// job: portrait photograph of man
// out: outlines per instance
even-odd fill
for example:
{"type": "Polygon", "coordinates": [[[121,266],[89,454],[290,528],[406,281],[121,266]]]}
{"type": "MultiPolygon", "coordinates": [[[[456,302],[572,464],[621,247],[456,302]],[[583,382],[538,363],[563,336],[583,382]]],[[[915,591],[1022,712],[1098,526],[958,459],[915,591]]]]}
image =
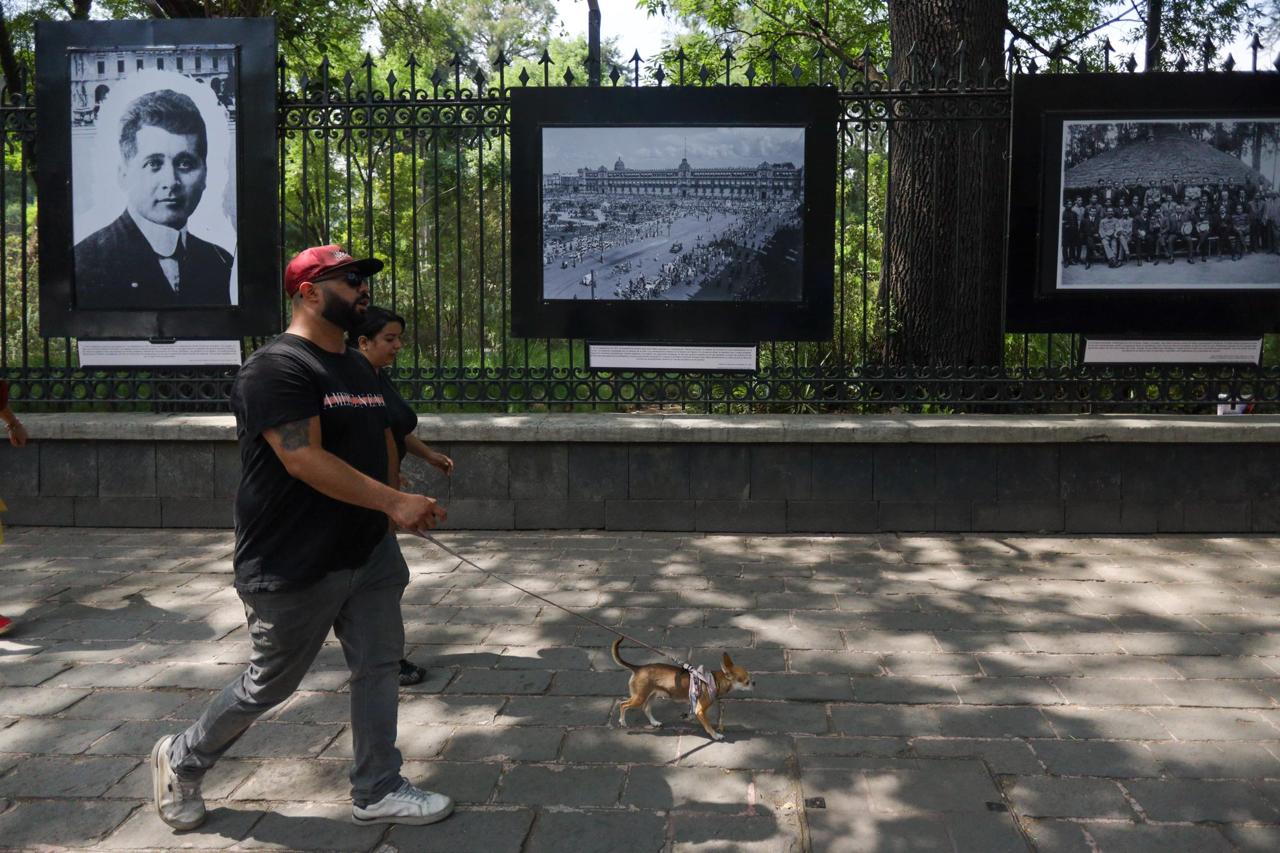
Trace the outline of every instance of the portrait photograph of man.
{"type": "Polygon", "coordinates": [[[71,51],[70,57],[75,298],[79,308],[156,310],[237,305],[235,141],[236,119],[236,50],[212,46],[71,51]]]}

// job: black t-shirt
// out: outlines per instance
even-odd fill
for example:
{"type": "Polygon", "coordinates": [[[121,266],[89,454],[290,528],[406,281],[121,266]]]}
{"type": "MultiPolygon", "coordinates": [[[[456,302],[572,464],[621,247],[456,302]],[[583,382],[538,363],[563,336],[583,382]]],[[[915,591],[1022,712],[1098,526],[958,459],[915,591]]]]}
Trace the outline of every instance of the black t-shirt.
{"type": "Polygon", "coordinates": [[[385,433],[388,423],[386,403],[377,378],[366,359],[352,348],[341,354],[330,353],[303,338],[285,333],[254,353],[240,370],[232,387],[231,404],[236,416],[242,471],[235,502],[236,545],[234,554],[235,586],[243,592],[276,591],[304,586],[332,571],[360,566],[389,529],[386,515],[331,499],[289,474],[263,435],[266,429],[319,416],[323,448],[380,483],[387,481],[388,465],[385,433]]]}
{"type": "Polygon", "coordinates": [[[378,371],[381,388],[386,402],[389,422],[400,460],[403,460],[407,452],[406,439],[415,430],[418,420],[416,414],[395,388],[386,371],[378,371]]]}

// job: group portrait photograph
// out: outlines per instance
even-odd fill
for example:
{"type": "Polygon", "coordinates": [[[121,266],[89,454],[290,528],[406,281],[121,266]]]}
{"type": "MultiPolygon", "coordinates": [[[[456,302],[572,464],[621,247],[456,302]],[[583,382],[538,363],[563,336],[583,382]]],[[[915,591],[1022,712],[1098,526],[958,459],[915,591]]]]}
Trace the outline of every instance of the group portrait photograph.
{"type": "Polygon", "coordinates": [[[1268,289],[1280,287],[1280,197],[1277,193],[1277,166],[1280,161],[1280,120],[1212,120],[1071,121],[1063,122],[1058,281],[1059,289],[1197,289],[1209,287],[1268,289]]]}

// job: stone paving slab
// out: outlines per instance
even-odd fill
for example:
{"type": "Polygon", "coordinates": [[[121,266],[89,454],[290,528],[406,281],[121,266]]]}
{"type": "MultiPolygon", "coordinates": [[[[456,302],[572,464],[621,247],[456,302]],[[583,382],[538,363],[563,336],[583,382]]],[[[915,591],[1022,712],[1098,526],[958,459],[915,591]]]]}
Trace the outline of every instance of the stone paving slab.
{"type": "MultiPolygon", "coordinates": [[[[584,533],[448,533],[450,547],[633,636],[710,666],[726,651],[754,673],[755,692],[725,701],[726,741],[712,744],[676,703],[658,703],[659,730],[633,711],[626,730],[616,720],[628,677],[609,657],[612,635],[468,569],[415,539],[401,542],[413,574],[403,607],[411,658],[431,668],[426,682],[402,691],[400,738],[407,776],[454,795],[460,811],[435,827],[359,827],[348,822],[349,697],[341,650],[331,638],[299,691],[251,729],[205,780],[212,818],[198,833],[172,834],[153,815],[145,757],[157,737],[184,727],[241,668],[249,650],[240,603],[230,588],[230,535],[221,532],[16,529],[0,548],[0,610],[20,625],[0,648],[0,849],[481,851],[948,851],[952,852],[1280,851],[1280,537],[800,536],[584,533]]],[[[653,660],[652,652],[628,646],[629,661],[653,660]]]]}

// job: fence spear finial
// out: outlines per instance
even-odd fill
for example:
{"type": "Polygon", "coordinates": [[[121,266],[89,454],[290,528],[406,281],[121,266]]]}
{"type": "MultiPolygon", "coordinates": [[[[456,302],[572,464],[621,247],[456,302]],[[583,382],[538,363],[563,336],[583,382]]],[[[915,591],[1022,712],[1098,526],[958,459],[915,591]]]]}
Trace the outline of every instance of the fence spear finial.
{"type": "Polygon", "coordinates": [[[544,47],[539,63],[543,66],[544,82],[544,86],[549,86],[549,73],[550,65],[554,63],[549,54],[548,49],[544,47]]]}

